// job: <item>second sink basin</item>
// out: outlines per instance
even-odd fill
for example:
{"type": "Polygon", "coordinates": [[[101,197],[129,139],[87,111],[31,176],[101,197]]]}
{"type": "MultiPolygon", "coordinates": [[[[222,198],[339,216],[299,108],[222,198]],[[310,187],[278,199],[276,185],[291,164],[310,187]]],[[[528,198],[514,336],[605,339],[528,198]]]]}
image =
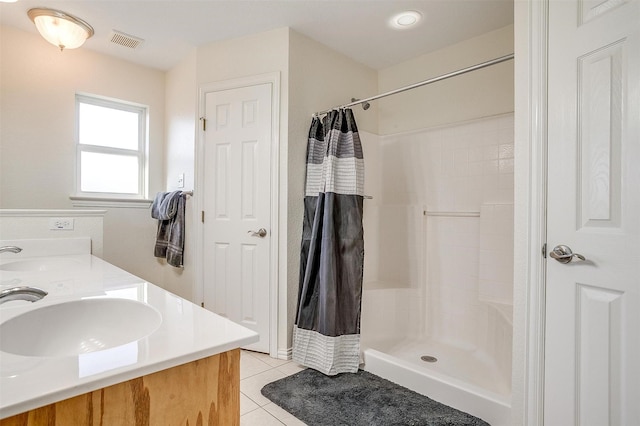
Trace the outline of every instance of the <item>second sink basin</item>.
{"type": "Polygon", "coordinates": [[[145,337],[157,329],[162,321],[161,315],[152,307],[143,303],[126,299],[106,298],[108,299],[82,299],[43,307],[31,310],[8,320],[0,324],[0,350],[17,355],[43,357],[73,356],[106,349],[126,344],[145,337]]]}

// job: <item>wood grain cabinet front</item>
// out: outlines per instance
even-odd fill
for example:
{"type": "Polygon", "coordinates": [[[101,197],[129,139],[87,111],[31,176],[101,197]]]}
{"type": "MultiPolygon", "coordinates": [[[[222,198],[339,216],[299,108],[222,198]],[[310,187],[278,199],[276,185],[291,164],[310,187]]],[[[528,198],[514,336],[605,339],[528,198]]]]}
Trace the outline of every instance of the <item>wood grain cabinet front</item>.
{"type": "Polygon", "coordinates": [[[159,426],[163,425],[190,426],[240,426],[240,398],[239,381],[240,349],[230,351],[184,364],[64,400],[1,420],[0,426],[138,426],[159,426]]]}

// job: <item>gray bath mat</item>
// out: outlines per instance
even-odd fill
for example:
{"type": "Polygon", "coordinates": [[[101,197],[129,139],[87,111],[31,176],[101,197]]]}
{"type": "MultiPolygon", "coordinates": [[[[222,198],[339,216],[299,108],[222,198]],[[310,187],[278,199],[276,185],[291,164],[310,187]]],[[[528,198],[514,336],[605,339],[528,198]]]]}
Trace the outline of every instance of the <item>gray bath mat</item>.
{"type": "Polygon", "coordinates": [[[361,370],[355,374],[342,374],[335,376],[327,376],[310,368],[296,374],[268,384],[261,389],[263,395],[310,426],[389,426],[393,425],[436,426],[490,426],[485,421],[445,405],[372,374],[361,370]]]}

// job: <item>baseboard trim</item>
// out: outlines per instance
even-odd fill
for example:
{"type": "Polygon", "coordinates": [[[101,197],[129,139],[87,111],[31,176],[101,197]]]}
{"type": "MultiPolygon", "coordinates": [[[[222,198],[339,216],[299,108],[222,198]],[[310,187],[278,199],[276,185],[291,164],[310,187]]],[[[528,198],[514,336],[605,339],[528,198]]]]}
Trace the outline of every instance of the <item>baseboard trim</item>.
{"type": "Polygon", "coordinates": [[[286,349],[279,349],[277,354],[277,358],[279,359],[286,360],[291,360],[292,358],[292,347],[290,347],[286,349]]]}

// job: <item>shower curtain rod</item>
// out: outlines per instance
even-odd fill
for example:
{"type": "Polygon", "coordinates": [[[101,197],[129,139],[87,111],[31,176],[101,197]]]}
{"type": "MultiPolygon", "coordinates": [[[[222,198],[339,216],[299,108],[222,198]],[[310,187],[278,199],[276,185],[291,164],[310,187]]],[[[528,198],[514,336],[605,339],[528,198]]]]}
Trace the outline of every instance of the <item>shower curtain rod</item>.
{"type": "Polygon", "coordinates": [[[471,66],[426,80],[393,90],[364,99],[360,99],[355,101],[326,110],[314,113],[313,116],[316,117],[320,115],[326,114],[334,110],[346,108],[356,105],[361,104],[406,91],[426,85],[470,72],[507,61],[515,58],[513,53],[471,66]]]}

